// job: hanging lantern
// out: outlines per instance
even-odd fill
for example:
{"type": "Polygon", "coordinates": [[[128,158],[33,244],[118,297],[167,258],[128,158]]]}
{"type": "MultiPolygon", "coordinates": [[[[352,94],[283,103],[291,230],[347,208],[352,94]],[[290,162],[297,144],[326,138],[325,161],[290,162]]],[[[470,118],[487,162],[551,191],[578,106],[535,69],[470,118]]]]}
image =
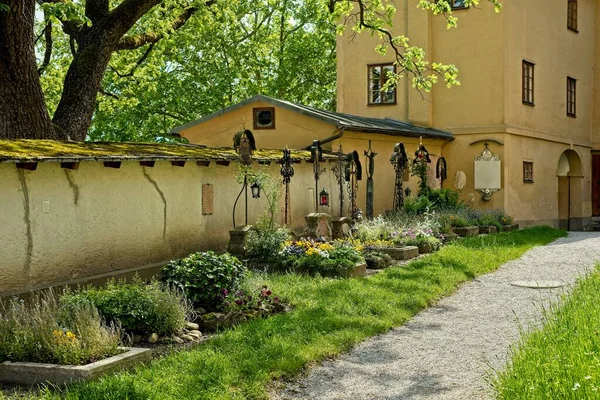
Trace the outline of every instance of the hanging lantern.
{"type": "Polygon", "coordinates": [[[254,198],[260,198],[260,194],[261,188],[256,181],[250,187],[251,189],[253,199],[254,198]]]}
{"type": "Polygon", "coordinates": [[[329,204],[329,193],[323,187],[323,190],[319,193],[320,201],[320,205],[323,206],[328,206],[329,204]]]}

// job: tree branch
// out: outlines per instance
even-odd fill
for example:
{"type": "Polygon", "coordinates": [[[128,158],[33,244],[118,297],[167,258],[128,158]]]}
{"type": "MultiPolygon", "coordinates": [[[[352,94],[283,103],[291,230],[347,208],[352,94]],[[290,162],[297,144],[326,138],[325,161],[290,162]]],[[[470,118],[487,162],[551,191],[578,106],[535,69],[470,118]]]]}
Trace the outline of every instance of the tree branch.
{"type": "MultiPolygon", "coordinates": [[[[117,47],[117,50],[131,50],[139,48],[147,44],[154,44],[161,40],[165,35],[165,33],[145,32],[147,33],[136,35],[123,37],[120,41],[117,47]]],[[[184,9],[182,13],[173,21],[171,23],[169,30],[175,31],[182,27],[198,9],[197,7],[189,7],[184,9]]]]}
{"type": "Polygon", "coordinates": [[[100,89],[99,92],[105,96],[115,98],[113,99],[120,100],[120,97],[112,93],[105,91],[102,89],[100,89]]]}
{"type": "Polygon", "coordinates": [[[89,19],[94,24],[109,14],[109,0],[86,0],[85,9],[85,14],[89,19]]]}
{"type": "Polygon", "coordinates": [[[109,65],[109,66],[116,74],[119,78],[123,78],[133,76],[133,75],[135,71],[148,57],[153,49],[156,43],[152,43],[144,53],[140,59],[138,59],[138,60],[129,72],[125,74],[121,74],[117,69],[109,65]]]}
{"type": "Polygon", "coordinates": [[[44,71],[48,66],[51,60],[53,46],[52,29],[52,23],[49,18],[48,21],[44,29],[45,47],[44,57],[42,65],[39,67],[38,72],[41,77],[44,71]]]}

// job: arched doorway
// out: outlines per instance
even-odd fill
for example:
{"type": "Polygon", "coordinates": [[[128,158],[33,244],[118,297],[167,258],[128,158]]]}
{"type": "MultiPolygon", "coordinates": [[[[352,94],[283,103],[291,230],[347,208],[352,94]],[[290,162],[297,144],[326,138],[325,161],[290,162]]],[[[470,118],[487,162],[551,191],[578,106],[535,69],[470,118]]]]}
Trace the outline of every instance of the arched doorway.
{"type": "Polygon", "coordinates": [[[558,211],[559,227],[563,229],[572,230],[583,230],[582,213],[582,193],[583,173],[581,159],[576,151],[570,149],[563,152],[560,157],[558,164],[557,174],[558,180],[558,211]]]}

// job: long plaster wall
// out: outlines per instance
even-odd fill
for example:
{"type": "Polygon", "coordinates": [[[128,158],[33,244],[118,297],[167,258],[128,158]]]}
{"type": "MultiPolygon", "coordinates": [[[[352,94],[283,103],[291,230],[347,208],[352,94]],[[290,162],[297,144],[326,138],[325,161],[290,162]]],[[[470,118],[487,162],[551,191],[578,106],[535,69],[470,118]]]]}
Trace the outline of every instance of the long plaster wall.
{"type": "MultiPolygon", "coordinates": [[[[17,169],[14,164],[0,164],[0,282],[0,295],[8,294],[99,275],[160,264],[196,251],[210,249],[225,250],[232,225],[232,206],[242,186],[234,182],[238,165],[220,166],[213,162],[207,167],[201,167],[190,161],[183,167],[172,166],[170,162],[156,162],[155,167],[142,167],[137,161],[123,162],[120,169],[107,168],[100,162],[82,162],[77,170],[61,169],[60,163],[40,163],[36,171],[17,169]],[[202,215],[202,184],[214,184],[214,210],[212,215],[202,215]]],[[[290,185],[292,229],[304,227],[304,215],[314,211],[314,203],[309,195],[314,194],[314,183],[311,164],[303,162],[294,166],[296,173],[290,185]]],[[[337,209],[337,193],[331,177],[330,165],[325,163],[326,170],[319,184],[331,193],[331,207],[320,207],[320,211],[330,213],[337,209]]],[[[249,223],[254,223],[266,205],[265,198],[255,199],[249,198],[249,223]]],[[[280,180],[278,164],[254,167],[266,170],[280,180]]],[[[237,209],[237,225],[243,225],[243,195],[237,209]]],[[[283,213],[278,217],[283,220],[283,213]]]]}

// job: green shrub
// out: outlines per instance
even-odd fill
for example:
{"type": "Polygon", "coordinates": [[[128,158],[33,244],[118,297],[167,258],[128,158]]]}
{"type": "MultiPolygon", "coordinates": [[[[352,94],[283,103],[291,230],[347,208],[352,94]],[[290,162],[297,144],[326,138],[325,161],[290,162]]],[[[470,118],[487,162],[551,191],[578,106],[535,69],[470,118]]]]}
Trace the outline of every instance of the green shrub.
{"type": "Polygon", "coordinates": [[[70,294],[65,294],[61,300],[68,307],[86,303],[94,305],[106,320],[120,323],[121,327],[128,332],[143,333],[156,333],[160,335],[165,335],[173,333],[183,328],[190,309],[187,301],[181,292],[154,281],[146,284],[137,278],[131,283],[111,280],[103,288],[94,288],[90,287],[70,294]]]}
{"type": "Polygon", "coordinates": [[[162,271],[163,280],[169,284],[173,284],[182,289],[186,295],[197,307],[201,307],[209,311],[220,309],[222,305],[222,291],[226,290],[230,292],[237,290],[245,276],[246,268],[238,259],[228,253],[219,255],[209,251],[195,253],[181,260],[170,262],[162,271]]]}
{"type": "Polygon", "coordinates": [[[386,268],[390,266],[392,262],[392,258],[387,254],[376,251],[367,251],[363,253],[365,261],[367,264],[368,268],[373,269],[382,269],[386,268]]]}
{"type": "Polygon", "coordinates": [[[289,232],[284,228],[281,227],[273,229],[254,227],[249,233],[247,240],[247,256],[254,261],[263,262],[272,262],[276,256],[283,243],[290,238],[289,232]]]}
{"type": "Polygon", "coordinates": [[[454,211],[463,208],[464,206],[462,202],[459,198],[459,193],[448,188],[444,189],[433,189],[428,192],[427,197],[431,203],[434,210],[445,211],[454,211]]]}
{"type": "Polygon", "coordinates": [[[403,208],[404,212],[409,214],[418,215],[423,214],[427,212],[432,208],[432,204],[430,200],[425,196],[420,196],[415,198],[410,197],[405,199],[403,208]]]}
{"type": "Polygon", "coordinates": [[[122,337],[118,325],[104,323],[97,309],[91,303],[80,303],[66,307],[52,290],[33,294],[27,302],[14,298],[4,302],[0,301],[0,361],[53,363],[78,365],[93,362],[119,353],[118,346],[122,337]]]}

